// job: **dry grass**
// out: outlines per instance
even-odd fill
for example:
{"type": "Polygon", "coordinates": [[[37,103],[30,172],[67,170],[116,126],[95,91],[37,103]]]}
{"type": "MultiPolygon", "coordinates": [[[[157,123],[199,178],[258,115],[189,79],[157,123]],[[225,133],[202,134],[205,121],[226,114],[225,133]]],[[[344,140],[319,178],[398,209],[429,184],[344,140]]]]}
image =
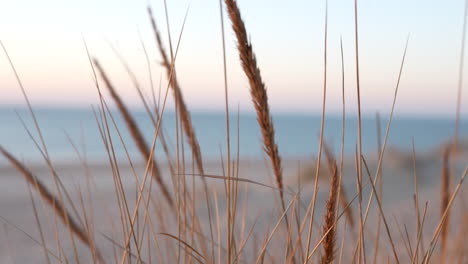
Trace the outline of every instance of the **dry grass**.
{"type": "MultiPolygon", "coordinates": [[[[339,176],[337,180],[339,182],[335,183],[334,180],[334,176],[337,171],[336,172],[337,162],[330,148],[327,144],[324,144],[324,150],[328,165],[329,173],[330,177],[329,178],[329,184],[331,189],[334,185],[334,184],[338,184],[338,187],[336,191],[339,197],[339,201],[342,207],[342,208],[346,208],[348,206],[349,202],[347,198],[345,190],[341,185],[341,180],[339,176]]],[[[351,228],[355,227],[354,226],[354,221],[352,208],[347,208],[349,209],[344,210],[347,220],[350,225],[351,228]]]]}
{"type": "MultiPolygon", "coordinates": [[[[338,172],[338,168],[335,160],[331,156],[330,151],[325,146],[326,153],[328,152],[329,165],[331,172],[330,186],[329,195],[326,203],[326,207],[325,218],[323,226],[323,232],[325,237],[323,245],[324,252],[320,262],[322,264],[328,264],[332,263],[335,257],[336,249],[336,227],[334,227],[336,218],[336,212],[337,202],[339,194],[339,185],[340,185],[338,172]]],[[[349,209],[345,211],[350,212],[349,209]]]]}
{"type": "Polygon", "coordinates": [[[11,164],[39,194],[44,201],[53,209],[56,214],[60,219],[68,228],[72,234],[78,238],[88,247],[99,262],[105,263],[100,252],[95,246],[93,239],[89,235],[74,219],[65,207],[63,202],[53,195],[38,178],[33,175],[26,167],[7,151],[2,147],[0,145],[0,152],[11,164]]]}
{"type": "MultiPolygon", "coordinates": [[[[452,191],[450,187],[451,175],[456,171],[455,160],[459,121],[461,75],[459,82],[455,146],[445,148],[443,155],[440,189],[440,218],[436,226],[425,223],[430,205],[426,202],[421,214],[415,149],[413,141],[414,220],[410,219],[415,228],[400,225],[400,218],[385,211],[383,203],[382,166],[407,50],[407,41],[400,66],[391,110],[384,138],[380,138],[380,115],[377,119],[378,156],[375,164],[368,164],[362,149],[362,134],[360,102],[359,43],[357,4],[355,0],[355,49],[358,119],[355,171],[344,170],[345,120],[345,69],[343,46],[341,42],[342,120],[341,150],[339,161],[324,140],[325,108],[327,84],[328,5],[325,24],[324,77],[321,129],[313,190],[300,181],[295,192],[284,181],[282,160],[275,137],[275,129],[269,104],[267,90],[237,2],[233,0],[220,0],[226,121],[226,157],[221,154],[222,175],[209,175],[205,172],[201,148],[175,71],[176,57],[183,30],[183,25],[175,52],[169,35],[169,52],[165,46],[150,7],[148,13],[168,83],[162,105],[154,100],[154,111],[150,108],[135,75],[118,54],[137,91],[155,129],[152,144],[147,144],[136,122],[99,62],[95,59],[90,66],[95,66],[118,109],[146,165],[143,179],[138,175],[119,129],[101,94],[96,79],[101,105],[100,112],[94,114],[107,155],[114,182],[117,217],[108,216],[112,232],[100,233],[93,222],[92,211],[94,206],[89,182],[86,196],[78,186],[80,210],[77,210],[53,166],[32,109],[16,70],[8,57],[21,88],[40,136],[42,147],[27,131],[42,154],[56,182],[57,197],[27,168],[6,150],[0,147],[0,152],[54,212],[70,233],[70,241],[59,238],[59,226],[54,226],[57,249],[51,249],[45,242],[43,226],[39,215],[40,209],[31,197],[35,220],[41,239],[29,238],[42,247],[46,263],[51,263],[51,257],[61,263],[71,262],[63,244],[72,243],[74,262],[81,263],[80,254],[74,242],[75,237],[88,247],[94,263],[133,263],[285,263],[289,264],[304,263],[435,263],[462,263],[467,259],[463,236],[468,232],[466,228],[467,214],[453,210],[455,200],[462,191],[462,185],[468,170],[467,168],[452,191]],[[228,85],[223,13],[225,6],[237,43],[241,66],[249,82],[250,92],[262,138],[261,143],[272,167],[275,185],[240,176],[239,137],[236,158],[231,157],[228,85]],[[130,165],[128,170],[135,178],[135,203],[131,203],[122,180],[123,172],[116,155],[110,130],[111,124],[115,128],[130,165]],[[172,90],[176,107],[176,150],[170,149],[160,130],[169,89],[172,90]],[[156,140],[160,140],[168,161],[174,189],[173,194],[163,180],[164,176],[154,157],[156,140]],[[280,206],[272,202],[271,208],[261,208],[251,200],[250,194],[257,192],[257,188],[269,190],[274,195],[280,194],[280,206]],[[318,178],[320,173],[328,177],[329,193],[325,203],[320,203],[318,178]],[[350,179],[356,176],[356,192],[347,197],[342,180],[350,179]],[[193,156],[191,174],[184,155],[185,137],[193,156]],[[204,184],[204,201],[199,200],[194,177],[200,177],[204,184]],[[450,226],[457,223],[463,232],[454,236],[449,232],[450,226]],[[328,171],[320,171],[322,148],[328,165],[328,171]],[[150,174],[162,192],[152,192],[152,180],[145,181],[150,174]],[[104,246],[98,238],[103,238],[112,245],[111,249],[103,251],[104,246]],[[375,212],[376,220],[370,224],[367,220],[371,211],[375,212]],[[380,239],[381,221],[388,239],[380,239]],[[176,166],[172,165],[172,151],[176,153],[176,166]],[[217,188],[216,181],[224,183],[224,189],[217,188]],[[432,232],[428,240],[422,235],[432,232]],[[313,232],[313,228],[320,228],[322,232],[313,232]],[[322,212],[315,207],[324,205],[322,212]],[[317,218],[324,219],[317,224],[317,218]],[[400,233],[400,240],[394,235],[400,233]],[[187,181],[191,175],[192,182],[187,181]]],[[[142,41],[153,91],[150,58],[142,41]]],[[[86,161],[80,159],[89,178],[86,161]]],[[[0,217],[8,225],[20,230],[15,225],[0,217]]],[[[167,28],[169,32],[169,21],[166,7],[167,28]]],[[[240,123],[238,118],[237,123],[238,137],[240,123]]],[[[110,208],[96,208],[105,211],[110,208]]]]}
{"type": "MultiPolygon", "coordinates": [[[[149,6],[147,10],[162,61],[162,66],[165,68],[169,85],[172,89],[174,97],[176,109],[176,113],[179,119],[190,146],[195,164],[202,179],[204,190],[205,201],[208,209],[208,216],[210,235],[211,240],[214,241],[214,236],[212,224],[212,207],[209,198],[208,186],[204,176],[205,174],[201,149],[193,126],[190,113],[185,103],[180,86],[177,80],[175,68],[175,55],[173,51],[169,30],[168,29],[170,52],[171,56],[170,59],[165,48],[151,8],[149,6]]],[[[193,221],[196,221],[195,208],[195,201],[192,204],[192,217],[193,221]]],[[[169,26],[166,2],[164,2],[166,7],[167,28],[169,28],[169,26]]],[[[205,245],[205,241],[201,241],[205,253],[207,250],[205,245]]],[[[176,131],[177,144],[179,144],[179,135],[176,131]]],[[[214,255],[214,245],[212,248],[212,255],[214,255]]],[[[182,173],[177,173],[184,175],[185,171],[183,169],[182,173]]],[[[177,157],[177,164],[179,164],[179,157],[177,157]]],[[[185,18],[181,33],[182,36],[185,18]]],[[[184,203],[186,204],[185,194],[184,197],[184,203]]],[[[186,185],[184,179],[184,190],[186,185]]],[[[184,162],[182,162],[182,167],[184,167],[184,162]]],[[[195,188],[194,183],[192,183],[194,189],[195,188]]],[[[180,43],[180,35],[178,44],[180,43]]],[[[177,147],[177,151],[179,151],[179,147],[177,147]]],[[[182,191],[178,191],[185,193],[186,191],[182,191]]]]}
{"type": "MultiPolygon", "coordinates": [[[[443,162],[441,176],[441,194],[440,217],[442,218],[444,214],[448,207],[448,203],[450,198],[450,170],[449,166],[450,160],[451,147],[449,145],[444,149],[442,159],[443,157],[443,162]]],[[[441,262],[445,262],[445,258],[446,254],[448,238],[448,231],[450,215],[448,210],[447,216],[442,226],[441,235],[441,262]]]]}

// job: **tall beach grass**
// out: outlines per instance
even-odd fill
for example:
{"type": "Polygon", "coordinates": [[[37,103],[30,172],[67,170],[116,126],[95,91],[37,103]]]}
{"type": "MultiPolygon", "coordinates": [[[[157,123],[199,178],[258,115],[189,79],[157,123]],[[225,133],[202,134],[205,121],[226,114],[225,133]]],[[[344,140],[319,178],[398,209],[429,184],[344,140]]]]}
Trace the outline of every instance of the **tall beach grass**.
{"type": "MultiPolygon", "coordinates": [[[[182,39],[185,20],[175,43],[170,35],[169,17],[165,0],[168,43],[164,43],[157,19],[149,6],[148,16],[167,81],[167,87],[161,87],[160,104],[149,105],[151,100],[143,95],[137,79],[123,59],[121,59],[152,122],[152,140],[148,142],[111,79],[98,59],[99,53],[93,59],[87,50],[90,67],[93,71],[100,104],[93,109],[98,129],[107,154],[107,165],[113,180],[114,204],[110,207],[102,207],[93,201],[93,177],[89,175],[87,189],[76,191],[78,198],[72,196],[61,180],[62,174],[50,157],[31,103],[6,47],[1,45],[22,92],[38,133],[38,140],[27,130],[42,156],[54,183],[53,187],[43,183],[32,167],[17,157],[14,149],[8,151],[0,145],[0,153],[35,192],[46,206],[36,206],[32,195],[35,220],[41,239],[30,238],[41,247],[45,263],[322,263],[468,263],[468,254],[463,234],[467,234],[467,212],[462,211],[466,198],[463,184],[468,168],[458,175],[457,162],[463,159],[458,151],[460,110],[463,75],[459,75],[455,136],[439,157],[442,165],[440,175],[440,207],[420,201],[418,173],[416,163],[417,154],[413,146],[412,160],[414,164],[414,203],[404,204],[412,213],[412,226],[400,225],[401,219],[384,209],[382,170],[385,162],[385,153],[410,40],[408,37],[396,80],[391,112],[382,138],[378,115],[378,141],[377,158],[371,159],[362,149],[362,135],[360,94],[358,1],[355,0],[355,51],[358,133],[353,168],[345,170],[344,144],[345,118],[345,66],[343,46],[341,42],[342,102],[342,132],[340,153],[335,153],[325,139],[324,125],[326,112],[328,40],[328,13],[325,17],[323,64],[323,97],[321,129],[316,160],[308,160],[313,166],[308,172],[313,188],[308,188],[300,177],[289,182],[284,172],[285,162],[275,136],[275,127],[269,102],[267,85],[262,77],[259,65],[262,58],[256,56],[254,43],[249,40],[248,24],[243,21],[241,4],[234,0],[220,0],[221,32],[226,124],[226,152],[220,153],[221,174],[210,174],[187,103],[176,70],[178,50],[182,39]],[[260,132],[259,138],[267,159],[267,174],[272,176],[274,182],[249,178],[249,173],[242,173],[242,164],[238,145],[236,157],[230,127],[235,126],[239,132],[239,120],[235,123],[230,114],[224,20],[225,16],[229,19],[241,67],[245,75],[260,132]],[[175,104],[176,143],[173,149],[166,141],[163,128],[167,101],[171,90],[175,104]],[[267,208],[260,208],[250,196],[256,195],[252,189],[262,189],[271,200],[267,208]],[[118,215],[108,213],[109,225],[105,232],[94,227],[105,219],[94,219],[96,209],[103,215],[113,209],[118,215]],[[124,146],[126,161],[117,160],[115,146],[118,142],[124,146]],[[127,145],[136,145],[141,157],[132,157],[127,150],[127,145]],[[345,191],[344,179],[354,181],[355,192],[345,191]],[[122,115],[126,128],[116,126],[115,114],[122,115]],[[325,202],[318,202],[319,190],[328,189],[325,202]],[[437,219],[427,219],[428,211],[433,208],[439,212],[437,219]],[[129,131],[132,141],[127,143],[120,134],[124,129],[129,131]],[[163,147],[165,157],[156,159],[155,150],[163,147]],[[46,232],[54,233],[53,243],[43,238],[46,232]],[[117,112],[110,111],[108,104],[111,99],[117,107],[117,112]],[[109,99],[101,91],[101,83],[110,93],[109,99]],[[134,179],[135,186],[127,186],[128,178],[134,179]],[[40,217],[49,209],[52,217],[40,217]],[[54,221],[53,229],[43,228],[54,221]],[[185,147],[189,149],[190,157],[186,157],[185,147]],[[459,225],[464,233],[455,232],[459,225]],[[59,236],[65,231],[68,236],[59,236]],[[458,201],[462,206],[454,206],[458,201]]],[[[2,218],[7,228],[22,229],[2,218]]],[[[462,47],[460,67],[462,73],[464,51],[462,47]]],[[[150,60],[143,44],[149,69],[150,60]]],[[[258,168],[265,164],[255,161],[258,168]]],[[[464,25],[462,46],[465,41],[464,25]]],[[[83,170],[88,170],[84,161],[83,170]]]]}

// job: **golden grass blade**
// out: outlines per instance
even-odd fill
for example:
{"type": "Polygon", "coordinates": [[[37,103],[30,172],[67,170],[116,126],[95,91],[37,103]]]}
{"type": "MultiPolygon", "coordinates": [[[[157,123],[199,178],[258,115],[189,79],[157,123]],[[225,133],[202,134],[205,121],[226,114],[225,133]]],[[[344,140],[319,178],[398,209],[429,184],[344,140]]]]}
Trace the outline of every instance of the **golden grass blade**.
{"type": "Polygon", "coordinates": [[[235,263],[240,262],[242,262],[241,259],[242,254],[244,249],[247,244],[248,241],[252,234],[260,216],[258,213],[254,220],[252,225],[247,234],[245,239],[240,243],[239,248],[233,262],[235,263]]]}
{"type": "MultiPolygon", "coordinates": [[[[441,193],[440,202],[440,218],[442,219],[447,208],[450,197],[450,154],[453,148],[448,145],[443,151],[442,157],[443,161],[442,163],[441,180],[441,185],[440,195],[441,193]]],[[[448,240],[448,236],[450,217],[450,210],[448,210],[446,218],[442,226],[441,231],[441,242],[440,246],[441,254],[440,259],[441,263],[445,263],[446,257],[446,253],[448,240]]]]}
{"type": "MultiPolygon", "coordinates": [[[[231,181],[243,182],[264,187],[286,193],[291,195],[295,195],[292,192],[285,189],[284,190],[280,190],[279,188],[249,179],[236,177],[237,178],[232,178],[231,181]]],[[[224,180],[228,180],[229,179],[225,176],[213,175],[206,174],[202,175],[196,174],[186,174],[188,175],[201,177],[208,178],[224,180]]]]}
{"type": "MultiPolygon", "coordinates": [[[[344,165],[344,153],[346,122],[345,123],[346,117],[346,111],[345,88],[345,72],[344,55],[342,38],[340,36],[340,50],[341,58],[342,88],[341,92],[342,100],[342,129],[341,142],[340,161],[339,184],[339,189],[338,191],[340,204],[344,208],[348,203],[345,190],[342,187],[342,180],[344,165]]],[[[347,211],[347,215],[348,222],[351,226],[351,228],[354,228],[354,220],[351,208],[347,211]]]]}
{"type": "MultiPolygon", "coordinates": [[[[381,218],[379,214],[379,212],[376,217],[377,218],[376,231],[376,237],[373,249],[373,259],[372,263],[375,264],[377,260],[379,252],[380,235],[381,231],[381,218]]],[[[377,146],[377,153],[381,153],[382,146],[381,133],[381,126],[380,115],[378,111],[376,114],[376,124],[377,146]]],[[[378,173],[377,178],[378,180],[379,194],[382,200],[383,198],[383,187],[382,172],[382,168],[379,169],[381,170],[376,173],[378,173]]]]}
{"type": "Polygon", "coordinates": [[[339,182],[338,169],[335,161],[331,168],[332,172],[331,177],[329,194],[326,205],[325,219],[323,227],[323,233],[329,233],[325,235],[324,234],[325,238],[323,243],[324,253],[320,261],[321,264],[329,264],[333,262],[335,255],[336,248],[335,244],[336,240],[336,231],[334,227],[334,223],[336,218],[336,211],[338,196],[339,182]]]}
{"type": "MultiPolygon", "coordinates": [[[[358,126],[357,130],[358,134],[357,153],[357,175],[358,187],[362,189],[362,159],[361,161],[362,153],[362,139],[361,104],[360,85],[359,50],[358,13],[358,0],[354,0],[354,16],[355,38],[355,52],[356,74],[356,80],[357,102],[357,118],[358,126]]],[[[362,209],[362,195],[360,195],[358,204],[359,208],[359,241],[358,245],[359,247],[359,252],[363,257],[364,263],[366,263],[366,256],[364,240],[364,229],[362,209]]],[[[357,190],[361,193],[361,190],[357,190]]]]}
{"type": "MultiPolygon", "coordinates": [[[[328,0],[325,0],[325,13],[324,36],[324,55],[323,60],[324,64],[323,77],[323,89],[322,108],[320,130],[319,146],[318,150],[315,175],[313,196],[311,202],[311,215],[309,225],[309,230],[307,236],[307,241],[306,252],[305,256],[309,255],[313,230],[313,223],[315,214],[317,193],[318,193],[318,183],[321,163],[323,142],[324,135],[325,121],[326,104],[327,86],[327,76],[328,38],[328,0]]],[[[309,259],[305,259],[304,264],[307,264],[308,260],[309,259]]]]}
{"type": "Polygon", "coordinates": [[[232,174],[231,169],[231,161],[230,138],[229,109],[229,103],[227,73],[226,53],[225,36],[224,26],[223,5],[223,1],[219,0],[221,31],[223,58],[224,91],[225,93],[225,116],[226,138],[226,154],[227,176],[228,179],[226,184],[228,192],[227,191],[228,200],[227,198],[228,216],[227,220],[228,224],[228,232],[227,236],[228,244],[228,258],[230,262],[232,255],[232,249],[231,245],[232,243],[235,224],[236,200],[237,202],[236,195],[237,197],[236,188],[237,181],[233,184],[231,181],[232,174]],[[234,200],[234,204],[232,206],[231,201],[234,200]]]}
{"type": "MultiPolygon", "coordinates": [[[[414,200],[416,213],[416,217],[417,235],[417,237],[421,229],[421,222],[419,200],[419,194],[418,177],[416,165],[416,152],[415,147],[414,138],[412,138],[412,151],[413,171],[414,193],[414,200]]],[[[413,259],[413,264],[415,260],[417,263],[418,261],[419,247],[419,243],[417,243],[415,251],[415,255],[413,259]]],[[[421,241],[421,252],[424,252],[424,246],[422,242],[423,241],[422,234],[421,232],[421,239],[417,238],[418,242],[421,241]]]]}

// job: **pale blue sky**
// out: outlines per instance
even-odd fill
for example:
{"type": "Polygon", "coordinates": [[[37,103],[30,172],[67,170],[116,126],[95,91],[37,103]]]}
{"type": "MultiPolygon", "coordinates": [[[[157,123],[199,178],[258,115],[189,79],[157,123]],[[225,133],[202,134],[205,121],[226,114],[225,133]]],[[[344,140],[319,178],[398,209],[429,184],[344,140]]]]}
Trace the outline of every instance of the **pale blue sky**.
{"type": "MultiPolygon", "coordinates": [[[[97,97],[81,38],[82,33],[87,40],[92,53],[101,60],[119,90],[130,104],[139,106],[138,98],[128,78],[107,44],[107,39],[117,47],[137,73],[142,83],[149,92],[149,83],[143,54],[138,37],[138,28],[153,60],[153,78],[158,82],[163,70],[158,64],[159,59],[146,11],[147,1],[131,0],[39,0],[2,0],[0,4],[0,38],[7,47],[25,84],[28,94],[35,105],[88,107],[97,97]]],[[[397,105],[397,112],[406,114],[451,115],[455,110],[457,77],[464,4],[464,0],[360,0],[359,5],[361,72],[363,112],[371,114],[377,111],[388,112],[390,105],[407,34],[411,34],[406,66],[397,105]]],[[[321,107],[323,72],[323,44],[325,1],[238,0],[239,5],[252,41],[268,90],[272,111],[318,112],[321,107]]],[[[177,62],[178,74],[187,103],[192,110],[222,109],[224,100],[219,8],[219,0],[168,0],[171,29],[174,40],[178,36],[185,12],[190,2],[190,9],[177,62]]],[[[353,0],[329,0],[329,76],[328,109],[334,113],[340,110],[341,102],[339,38],[343,37],[345,56],[348,111],[355,112],[354,15],[353,0]]],[[[227,45],[230,101],[232,106],[240,105],[241,110],[248,111],[252,109],[247,82],[240,68],[230,24],[225,16],[227,45]]],[[[3,54],[0,59],[1,104],[22,104],[23,100],[3,54]]],[[[166,37],[166,27],[162,0],[149,1],[155,12],[161,30],[166,37]]],[[[468,90],[463,97],[464,103],[468,98],[468,90]]],[[[463,112],[468,114],[468,107],[463,107],[463,112]]]]}

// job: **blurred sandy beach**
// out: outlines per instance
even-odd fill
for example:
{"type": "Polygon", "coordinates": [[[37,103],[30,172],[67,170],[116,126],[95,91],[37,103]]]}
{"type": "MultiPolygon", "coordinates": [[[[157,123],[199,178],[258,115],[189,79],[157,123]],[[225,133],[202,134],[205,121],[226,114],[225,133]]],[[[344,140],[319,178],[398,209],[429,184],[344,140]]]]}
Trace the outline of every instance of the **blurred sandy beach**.
{"type": "MultiPolygon", "coordinates": [[[[88,224],[92,224],[95,237],[107,258],[112,259],[116,253],[111,237],[116,241],[122,241],[119,225],[120,217],[117,201],[114,181],[111,168],[105,164],[89,164],[86,168],[78,164],[54,164],[60,178],[80,213],[85,208],[88,224]]],[[[26,182],[11,166],[1,166],[0,171],[0,200],[2,231],[2,238],[0,242],[0,263],[7,263],[13,259],[18,263],[43,263],[43,248],[40,244],[40,236],[26,182]]],[[[385,212],[391,225],[402,229],[407,228],[411,234],[415,234],[414,185],[413,167],[402,166],[401,162],[408,162],[406,153],[397,154],[389,152],[389,157],[382,166],[383,192],[382,200],[385,212]]],[[[241,159],[239,163],[239,178],[251,180],[274,188],[270,188],[252,183],[239,182],[239,210],[242,211],[244,204],[248,202],[247,211],[238,217],[245,215],[245,222],[249,225],[256,223],[255,230],[263,230],[271,226],[271,214],[279,199],[268,163],[264,160],[254,159],[241,159]]],[[[424,236],[429,239],[439,219],[439,185],[442,162],[427,155],[425,159],[417,159],[417,172],[421,213],[427,201],[427,213],[424,236]]],[[[288,202],[292,197],[292,192],[301,189],[302,203],[308,203],[312,197],[313,185],[313,158],[305,159],[288,159],[284,161],[284,171],[288,202]]],[[[72,255],[72,250],[67,233],[62,224],[54,219],[54,213],[41,201],[33,190],[33,197],[40,219],[47,247],[56,254],[72,255]],[[58,245],[55,236],[61,236],[62,245],[58,245]],[[58,234],[54,231],[57,226],[58,234]],[[63,248],[63,253],[58,249],[63,248]]],[[[144,164],[136,163],[134,170],[126,162],[120,162],[119,171],[130,211],[134,206],[136,199],[136,175],[140,182],[144,177],[144,164]]],[[[466,227],[460,226],[462,217],[466,217],[466,204],[468,197],[463,187],[452,210],[452,231],[461,235],[467,232],[466,227]]],[[[356,196],[356,175],[353,157],[345,157],[342,183],[349,200],[356,196]]],[[[192,180],[195,179],[196,202],[200,210],[202,220],[207,218],[202,186],[199,176],[192,176],[190,163],[186,163],[186,175],[187,191],[191,192],[193,187],[192,180]]],[[[223,179],[207,178],[209,184],[212,203],[216,192],[221,217],[225,214],[224,183],[223,179]]],[[[317,203],[319,210],[323,208],[328,191],[328,175],[326,162],[322,162],[317,203]]],[[[52,190],[56,190],[51,174],[46,166],[39,164],[30,164],[30,169],[52,190]]],[[[205,163],[207,175],[223,176],[222,161],[210,161],[205,163]]],[[[372,204],[367,225],[369,234],[374,234],[377,209],[375,199],[372,204]]],[[[155,204],[151,204],[150,211],[156,231],[161,229],[161,225],[158,221],[155,204]]],[[[367,161],[374,178],[377,161],[376,155],[371,155],[367,161]]],[[[459,155],[456,179],[460,177],[462,165],[466,163],[466,156],[459,155]]],[[[166,182],[170,183],[170,173],[167,166],[161,166],[166,182]]],[[[87,248],[79,246],[84,262],[90,257],[87,248]]],[[[154,184],[152,191],[153,199],[163,199],[154,184]]],[[[368,184],[363,193],[364,201],[368,200],[371,189],[368,184]]],[[[357,201],[351,205],[355,219],[357,219],[357,201]]],[[[174,223],[164,223],[167,230],[174,230],[174,223]]],[[[320,227],[321,211],[318,212],[316,223],[320,227]]],[[[303,204],[300,210],[303,214],[308,204],[303,204]]],[[[346,232],[357,232],[348,226],[346,232]]],[[[387,241],[385,236],[381,235],[381,241],[387,241]]],[[[344,229],[340,224],[340,233],[344,229]]],[[[207,229],[206,223],[202,224],[207,229]]]]}

